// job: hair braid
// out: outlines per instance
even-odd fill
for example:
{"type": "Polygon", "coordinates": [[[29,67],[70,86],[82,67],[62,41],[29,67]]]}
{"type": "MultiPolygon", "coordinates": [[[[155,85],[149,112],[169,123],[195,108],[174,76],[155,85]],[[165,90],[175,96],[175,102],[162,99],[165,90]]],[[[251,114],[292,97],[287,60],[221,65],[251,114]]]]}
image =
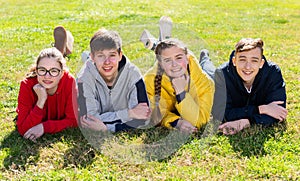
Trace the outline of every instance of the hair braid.
{"type": "Polygon", "coordinates": [[[163,70],[159,64],[158,63],[157,73],[154,80],[155,90],[155,103],[158,104],[160,99],[161,93],[161,84],[162,80],[163,70]]]}

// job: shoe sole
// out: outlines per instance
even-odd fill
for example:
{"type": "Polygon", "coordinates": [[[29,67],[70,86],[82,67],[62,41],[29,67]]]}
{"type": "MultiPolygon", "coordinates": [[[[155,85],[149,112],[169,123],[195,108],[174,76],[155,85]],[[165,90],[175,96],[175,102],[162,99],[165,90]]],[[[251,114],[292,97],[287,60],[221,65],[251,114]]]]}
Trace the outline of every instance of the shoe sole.
{"type": "Polygon", "coordinates": [[[70,31],[66,31],[67,35],[66,46],[66,50],[65,54],[66,56],[72,53],[73,50],[74,38],[71,33],[70,31]]]}
{"type": "Polygon", "coordinates": [[[159,40],[162,41],[162,40],[171,38],[172,25],[172,21],[170,17],[166,16],[162,16],[159,21],[159,40]]]}
{"type": "Polygon", "coordinates": [[[146,48],[152,50],[155,48],[155,43],[156,45],[157,40],[149,31],[145,29],[142,33],[141,38],[140,36],[140,41],[143,42],[143,43],[145,47],[146,48]]]}
{"type": "Polygon", "coordinates": [[[67,35],[65,28],[61,26],[59,26],[54,29],[54,41],[55,39],[54,47],[55,47],[64,55],[65,55],[66,45],[66,40],[67,36],[66,33],[67,35]]]}

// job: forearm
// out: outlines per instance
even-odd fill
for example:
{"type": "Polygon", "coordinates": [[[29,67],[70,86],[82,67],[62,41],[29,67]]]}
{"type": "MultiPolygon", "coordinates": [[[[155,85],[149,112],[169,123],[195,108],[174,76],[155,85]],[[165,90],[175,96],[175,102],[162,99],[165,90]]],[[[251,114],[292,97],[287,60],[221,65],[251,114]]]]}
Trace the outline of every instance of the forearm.
{"type": "Polygon", "coordinates": [[[252,115],[260,113],[258,111],[258,107],[256,106],[244,106],[246,107],[236,108],[226,108],[225,113],[224,119],[226,122],[229,121],[233,121],[241,119],[249,119],[251,122],[251,119],[252,115]]]}
{"type": "Polygon", "coordinates": [[[191,95],[187,92],[185,95],[185,97],[180,103],[176,102],[175,106],[177,110],[182,118],[188,121],[193,125],[196,126],[197,122],[199,119],[200,113],[199,115],[200,108],[198,104],[195,101],[191,95]]]}
{"type": "Polygon", "coordinates": [[[23,134],[29,129],[38,124],[42,122],[42,120],[43,110],[38,107],[39,106],[34,106],[34,108],[30,110],[25,109],[27,108],[22,108],[20,105],[18,108],[18,113],[17,126],[18,130],[21,135],[25,135],[23,134]]]}
{"type": "Polygon", "coordinates": [[[77,127],[77,122],[76,118],[65,118],[67,119],[57,120],[48,120],[44,122],[43,123],[44,129],[44,133],[49,133],[51,134],[63,131],[65,129],[73,127],[77,127]]]}

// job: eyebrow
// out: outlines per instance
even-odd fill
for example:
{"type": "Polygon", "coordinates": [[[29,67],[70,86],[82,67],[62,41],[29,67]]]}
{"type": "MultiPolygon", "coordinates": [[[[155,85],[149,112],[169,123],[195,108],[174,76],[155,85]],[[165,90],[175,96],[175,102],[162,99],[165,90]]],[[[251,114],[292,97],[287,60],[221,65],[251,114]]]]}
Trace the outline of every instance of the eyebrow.
{"type": "MultiPolygon", "coordinates": [[[[246,58],[246,56],[240,55],[242,56],[238,56],[238,58],[246,58]]],[[[259,58],[257,57],[252,57],[250,58],[259,60],[259,58]]]]}

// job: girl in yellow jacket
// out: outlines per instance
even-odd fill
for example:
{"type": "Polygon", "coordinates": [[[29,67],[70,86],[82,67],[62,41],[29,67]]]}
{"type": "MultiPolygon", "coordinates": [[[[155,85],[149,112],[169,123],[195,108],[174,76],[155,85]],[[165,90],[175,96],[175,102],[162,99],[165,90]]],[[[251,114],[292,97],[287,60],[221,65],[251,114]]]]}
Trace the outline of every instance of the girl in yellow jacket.
{"type": "Polygon", "coordinates": [[[209,121],[213,102],[214,90],[214,84],[212,79],[205,73],[204,73],[195,57],[189,53],[186,46],[180,41],[176,39],[167,39],[158,43],[155,49],[156,59],[158,60],[152,68],[146,73],[145,77],[146,89],[151,103],[152,113],[152,123],[156,125],[161,125],[168,128],[176,128],[181,131],[191,133],[195,132],[209,121]]]}

